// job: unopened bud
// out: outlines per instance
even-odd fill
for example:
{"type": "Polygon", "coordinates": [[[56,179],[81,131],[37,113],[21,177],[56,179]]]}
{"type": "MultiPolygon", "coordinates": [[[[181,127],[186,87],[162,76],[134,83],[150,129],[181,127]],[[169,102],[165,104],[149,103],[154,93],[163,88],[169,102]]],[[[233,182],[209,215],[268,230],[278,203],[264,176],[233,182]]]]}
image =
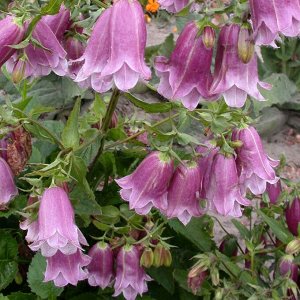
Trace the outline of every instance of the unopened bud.
{"type": "Polygon", "coordinates": [[[166,266],[167,267],[171,265],[172,261],[172,257],[170,252],[169,249],[165,248],[162,244],[158,244],[155,249],[154,252],[154,257],[153,266],[158,267],[162,266],[166,266]]]}
{"type": "Polygon", "coordinates": [[[238,55],[241,61],[246,64],[249,63],[252,58],[254,54],[254,42],[252,37],[250,36],[252,35],[250,30],[247,28],[241,27],[240,30],[238,38],[238,55]]]}
{"type": "Polygon", "coordinates": [[[212,268],[210,272],[211,278],[213,285],[217,286],[217,284],[218,286],[220,281],[219,278],[219,273],[218,269],[214,268],[212,268]]]}
{"type": "Polygon", "coordinates": [[[294,198],[292,202],[288,204],[288,205],[285,211],[287,225],[288,225],[289,230],[293,235],[298,236],[298,226],[300,222],[300,198],[296,197],[297,198],[294,198]]]}
{"type": "Polygon", "coordinates": [[[292,255],[298,253],[299,253],[300,249],[300,239],[296,239],[292,241],[287,245],[286,249],[286,253],[292,255]]]}
{"type": "Polygon", "coordinates": [[[26,62],[24,60],[20,59],[16,62],[16,63],[13,69],[12,75],[12,79],[15,84],[16,84],[20,83],[23,79],[25,74],[26,66],[26,62]]]}
{"type": "Polygon", "coordinates": [[[298,266],[293,261],[294,259],[292,255],[286,255],[281,258],[279,266],[279,271],[282,276],[284,276],[288,275],[293,281],[297,282],[298,278],[298,266]]]}
{"type": "Polygon", "coordinates": [[[208,273],[199,266],[196,265],[189,271],[188,276],[187,282],[188,286],[192,291],[195,295],[197,292],[201,287],[204,281],[208,275],[208,273]]]}
{"type": "Polygon", "coordinates": [[[210,49],[214,47],[215,41],[215,32],[213,28],[209,26],[207,26],[203,29],[202,38],[203,43],[207,49],[210,49]]]}
{"type": "Polygon", "coordinates": [[[144,267],[149,268],[153,265],[154,258],[154,254],[151,248],[145,248],[142,254],[140,261],[140,265],[144,267]]]}
{"type": "Polygon", "coordinates": [[[172,256],[170,250],[165,248],[163,254],[163,264],[166,268],[167,267],[171,266],[172,262],[172,256]]]}

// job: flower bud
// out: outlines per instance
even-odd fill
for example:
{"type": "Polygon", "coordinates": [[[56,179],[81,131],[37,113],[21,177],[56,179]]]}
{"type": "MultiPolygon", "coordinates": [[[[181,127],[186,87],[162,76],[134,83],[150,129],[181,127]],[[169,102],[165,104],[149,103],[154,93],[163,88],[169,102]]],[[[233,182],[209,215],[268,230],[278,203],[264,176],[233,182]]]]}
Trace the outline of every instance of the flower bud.
{"type": "Polygon", "coordinates": [[[26,62],[24,60],[20,59],[15,63],[14,69],[13,67],[12,78],[13,82],[16,84],[20,83],[23,79],[25,74],[26,66],[26,62]]]}
{"type": "Polygon", "coordinates": [[[214,47],[215,39],[215,32],[213,28],[209,26],[205,26],[207,27],[204,27],[202,35],[202,39],[203,43],[207,49],[210,49],[214,47]]]}
{"type": "Polygon", "coordinates": [[[241,27],[239,32],[238,39],[238,55],[241,61],[246,64],[249,63],[252,58],[254,54],[254,42],[252,38],[251,37],[252,34],[248,28],[241,27]]]}
{"type": "Polygon", "coordinates": [[[276,204],[281,193],[282,188],[281,186],[281,182],[279,179],[278,182],[274,184],[267,183],[266,188],[267,193],[269,197],[270,201],[272,204],[276,204]]]}
{"type": "Polygon", "coordinates": [[[298,278],[298,268],[297,264],[293,263],[293,256],[291,255],[285,255],[287,256],[283,256],[280,262],[279,267],[279,271],[282,276],[288,275],[294,282],[297,282],[298,278]]]}
{"type": "Polygon", "coordinates": [[[236,237],[231,235],[227,235],[223,240],[220,245],[219,247],[219,251],[229,257],[232,257],[237,256],[238,250],[236,237]]]}
{"type": "Polygon", "coordinates": [[[172,256],[169,250],[170,249],[165,248],[162,244],[158,244],[155,249],[154,251],[154,255],[153,266],[157,267],[164,266],[168,267],[171,265],[172,261],[172,256]]]}
{"type": "Polygon", "coordinates": [[[298,236],[298,225],[300,221],[300,198],[296,197],[291,203],[289,203],[285,211],[287,225],[289,229],[289,230],[293,235],[298,236]]]}
{"type": "Polygon", "coordinates": [[[208,275],[208,273],[198,266],[194,267],[193,267],[188,274],[188,277],[187,282],[188,286],[192,291],[195,295],[199,289],[202,285],[208,275]]]}
{"type": "Polygon", "coordinates": [[[154,260],[154,254],[151,248],[147,248],[143,251],[140,261],[140,265],[146,267],[146,268],[150,268],[153,264],[154,260]]]}
{"type": "Polygon", "coordinates": [[[286,253],[292,255],[298,253],[300,250],[300,239],[297,239],[290,241],[286,248],[286,253]]]}

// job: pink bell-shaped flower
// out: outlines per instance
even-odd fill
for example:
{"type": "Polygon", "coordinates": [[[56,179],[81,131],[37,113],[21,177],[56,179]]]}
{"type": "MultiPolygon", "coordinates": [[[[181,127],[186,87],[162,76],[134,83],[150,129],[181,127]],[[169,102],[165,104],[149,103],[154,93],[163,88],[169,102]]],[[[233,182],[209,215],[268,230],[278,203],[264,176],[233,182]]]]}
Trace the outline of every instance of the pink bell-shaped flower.
{"type": "Polygon", "coordinates": [[[240,29],[240,25],[232,24],[231,25],[227,25],[222,28],[219,36],[214,74],[214,79],[210,89],[211,94],[222,94],[227,105],[233,107],[242,107],[245,103],[248,94],[257,100],[261,101],[265,100],[258,89],[258,85],[266,89],[272,88],[269,84],[259,81],[257,65],[257,56],[254,54],[251,60],[247,63],[243,63],[239,57],[238,52],[238,41],[240,29]]]}
{"type": "Polygon", "coordinates": [[[116,181],[121,188],[120,194],[124,201],[128,201],[130,209],[135,209],[136,212],[140,214],[147,214],[153,206],[163,211],[167,209],[167,191],[170,180],[173,174],[173,161],[167,154],[155,151],[146,157],[132,174],[117,180],[116,181]]]}
{"type": "Polygon", "coordinates": [[[266,185],[266,189],[269,199],[272,204],[276,204],[280,196],[282,190],[281,181],[279,180],[274,184],[267,183],[266,185]]]}
{"type": "Polygon", "coordinates": [[[77,285],[79,281],[87,279],[88,275],[87,271],[84,271],[83,268],[89,264],[91,260],[90,256],[85,255],[78,249],[74,254],[66,255],[59,251],[57,251],[55,255],[47,258],[47,266],[46,268],[44,282],[54,281],[55,286],[60,287],[66,286],[67,284],[71,284],[75,286],[77,285]]]}
{"type": "Polygon", "coordinates": [[[117,256],[116,265],[116,278],[114,286],[115,292],[112,296],[116,297],[122,293],[123,293],[125,300],[135,300],[138,294],[141,295],[148,291],[147,285],[147,281],[150,281],[151,279],[140,265],[140,253],[137,246],[132,246],[126,245],[121,248],[117,256]]]}
{"type": "Polygon", "coordinates": [[[250,201],[242,196],[239,185],[238,175],[235,160],[233,156],[229,156],[227,157],[220,153],[217,153],[214,158],[210,173],[210,177],[209,184],[207,188],[206,197],[209,203],[209,209],[215,211],[221,215],[228,216],[238,217],[242,216],[241,205],[247,206],[252,205],[250,201]]]}
{"type": "Polygon", "coordinates": [[[146,43],[146,28],[143,10],[140,4],[137,0],[118,0],[109,8],[104,11],[96,23],[84,54],[78,61],[85,61],[75,81],[84,85],[89,85],[95,90],[101,93],[109,90],[115,85],[119,90],[126,91],[134,87],[140,78],[147,80],[151,78],[151,71],[146,65],[144,59],[144,54],[146,43]]]}
{"type": "Polygon", "coordinates": [[[295,197],[292,202],[288,204],[288,205],[285,210],[285,213],[287,225],[289,229],[289,230],[293,235],[298,236],[298,226],[300,222],[300,199],[299,197],[295,197]]]}
{"type": "Polygon", "coordinates": [[[249,127],[242,129],[234,131],[232,138],[234,140],[239,140],[244,144],[237,149],[237,162],[239,173],[241,188],[242,193],[244,194],[248,187],[254,195],[258,195],[263,194],[266,189],[266,183],[275,184],[279,179],[276,175],[274,167],[278,166],[279,162],[268,157],[264,150],[260,137],[254,127],[249,126],[249,127]]]}
{"type": "Polygon", "coordinates": [[[199,196],[200,184],[201,186],[200,177],[200,171],[198,166],[196,162],[187,163],[186,167],[182,164],[177,167],[171,181],[168,191],[167,200],[168,198],[168,207],[166,213],[167,217],[170,218],[176,217],[185,225],[190,221],[193,216],[196,217],[202,215],[200,208],[199,196]]]}
{"type": "Polygon", "coordinates": [[[293,281],[297,283],[298,279],[298,266],[297,264],[293,262],[294,258],[292,255],[286,255],[282,257],[279,264],[279,271],[282,276],[284,276],[289,275],[289,276],[293,281]]]}
{"type": "Polygon", "coordinates": [[[87,266],[88,274],[88,283],[92,286],[99,286],[103,289],[109,286],[113,279],[113,264],[114,266],[113,257],[113,252],[109,245],[103,242],[99,242],[93,246],[90,250],[88,254],[91,258],[91,263],[87,266]]]}
{"type": "Polygon", "coordinates": [[[16,196],[18,195],[18,190],[14,182],[14,178],[11,169],[4,159],[0,157],[0,207],[3,208],[16,196]]]}
{"type": "Polygon", "coordinates": [[[190,22],[185,27],[177,40],[175,48],[171,55],[170,59],[160,56],[155,58],[155,67],[158,77],[160,77],[160,83],[158,87],[158,92],[166,98],[173,100],[180,100],[186,108],[191,110],[195,109],[199,102],[204,99],[211,100],[212,98],[209,91],[212,81],[212,76],[210,71],[212,59],[213,49],[207,49],[203,42],[202,38],[199,34],[199,29],[195,22],[190,22]]]}
{"type": "Polygon", "coordinates": [[[300,4],[299,0],[287,0],[289,1],[275,0],[270,1],[268,0],[249,0],[249,2],[251,13],[251,18],[254,30],[255,43],[258,45],[270,45],[276,48],[275,40],[279,38],[279,33],[289,37],[297,37],[300,33],[300,4]]]}
{"type": "Polygon", "coordinates": [[[8,16],[6,17],[0,21],[0,67],[17,51],[9,46],[14,45],[15,45],[20,43],[24,37],[25,31],[24,27],[17,24],[15,20],[12,16],[8,16]]]}
{"type": "Polygon", "coordinates": [[[189,1],[187,0],[158,0],[159,5],[160,3],[161,8],[166,10],[171,13],[176,13],[180,11],[186,6],[188,5],[189,1]]]}
{"type": "Polygon", "coordinates": [[[74,211],[67,194],[61,187],[53,187],[45,190],[41,200],[38,216],[38,234],[36,240],[29,246],[33,251],[37,251],[40,249],[43,256],[50,257],[56,254],[58,250],[67,255],[74,254],[77,250],[81,248],[80,244],[87,245],[87,243],[81,232],[76,225],[74,219],[74,211]]]}

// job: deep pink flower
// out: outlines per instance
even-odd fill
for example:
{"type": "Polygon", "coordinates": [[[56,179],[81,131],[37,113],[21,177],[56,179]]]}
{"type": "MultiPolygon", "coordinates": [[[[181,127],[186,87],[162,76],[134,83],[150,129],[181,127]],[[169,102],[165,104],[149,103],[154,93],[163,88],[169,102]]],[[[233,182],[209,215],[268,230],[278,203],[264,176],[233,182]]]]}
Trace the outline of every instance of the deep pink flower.
{"type": "Polygon", "coordinates": [[[59,41],[63,39],[64,34],[69,28],[71,24],[71,14],[69,10],[63,5],[62,5],[60,9],[58,14],[54,15],[48,15],[43,17],[42,20],[48,25],[59,41]]]}
{"type": "Polygon", "coordinates": [[[44,282],[54,281],[55,286],[60,287],[66,286],[68,284],[77,285],[79,281],[87,279],[88,273],[82,269],[89,264],[91,260],[89,256],[85,255],[78,249],[74,254],[66,255],[59,251],[57,251],[55,255],[47,258],[47,266],[46,268],[44,282]]]}
{"type": "Polygon", "coordinates": [[[167,11],[172,13],[176,13],[182,10],[189,2],[188,0],[158,0],[159,5],[160,3],[161,8],[167,10],[167,11]]]}
{"type": "Polygon", "coordinates": [[[8,61],[6,65],[9,72],[12,73],[19,64],[25,64],[20,66],[19,65],[19,69],[24,69],[23,73],[25,78],[31,76],[35,77],[48,75],[52,71],[58,75],[62,76],[66,75],[67,71],[67,67],[66,53],[60,44],[55,35],[50,28],[43,20],[39,21],[34,30],[32,35],[45,49],[36,46],[31,43],[25,48],[17,53],[10,59],[8,61]]]}
{"type": "Polygon", "coordinates": [[[24,27],[17,24],[15,20],[12,16],[8,16],[1,20],[0,23],[0,67],[14,54],[16,50],[10,47],[11,45],[15,45],[20,43],[22,40],[24,36],[25,32],[24,27]]]}
{"type": "Polygon", "coordinates": [[[199,34],[199,29],[195,22],[190,22],[185,27],[177,40],[175,48],[171,55],[170,59],[160,56],[155,58],[155,67],[158,77],[160,77],[160,83],[158,87],[158,92],[165,97],[171,100],[181,100],[184,106],[191,110],[195,109],[199,102],[204,99],[210,100],[212,98],[209,92],[210,86],[212,82],[212,77],[210,69],[212,60],[213,49],[207,49],[203,43],[202,38],[199,34]]]}
{"type": "Polygon", "coordinates": [[[268,194],[269,199],[272,204],[276,204],[281,193],[282,189],[281,185],[281,181],[279,180],[274,184],[267,183],[266,186],[266,190],[268,194]]]}
{"type": "Polygon", "coordinates": [[[251,13],[251,18],[254,29],[255,44],[260,45],[271,45],[276,47],[275,40],[279,38],[279,34],[291,37],[297,37],[300,33],[300,4],[299,0],[274,0],[270,1],[264,0],[265,1],[257,0],[251,0],[249,1],[251,13]]]}
{"type": "Polygon", "coordinates": [[[143,10],[140,4],[137,0],[118,0],[109,8],[105,10],[96,23],[84,54],[79,61],[84,61],[84,64],[75,81],[85,85],[89,85],[95,90],[99,92],[106,92],[115,84],[117,88],[123,91],[127,91],[135,86],[140,78],[148,80],[151,76],[151,71],[146,65],[144,59],[144,52],[146,44],[146,28],[143,10]]]}
{"type": "Polygon", "coordinates": [[[132,174],[117,180],[116,181],[118,185],[122,188],[120,192],[121,197],[126,201],[128,201],[130,209],[135,209],[136,212],[140,214],[147,214],[153,206],[164,211],[167,207],[167,191],[169,183],[173,173],[173,162],[167,154],[155,151],[148,155],[132,174]]]}
{"type": "Polygon", "coordinates": [[[249,126],[249,127],[239,130],[235,130],[232,137],[233,140],[238,140],[242,141],[243,145],[237,149],[237,162],[239,171],[240,181],[242,193],[246,192],[247,188],[249,188],[253,194],[257,195],[265,193],[266,187],[266,183],[275,184],[279,179],[276,175],[274,167],[278,166],[278,161],[273,160],[267,156],[265,152],[259,135],[254,127],[249,126]]]}
{"type": "Polygon", "coordinates": [[[286,220],[289,230],[293,235],[298,236],[298,225],[300,222],[300,198],[296,197],[297,198],[294,198],[292,202],[288,204],[288,205],[285,211],[286,220]]]}
{"type": "Polygon", "coordinates": [[[190,221],[193,216],[196,217],[202,215],[200,208],[199,196],[200,184],[201,186],[200,177],[200,171],[197,163],[190,163],[189,165],[187,161],[187,166],[182,165],[182,164],[177,167],[171,181],[168,191],[167,200],[168,198],[168,207],[165,213],[169,219],[170,218],[176,217],[185,225],[190,221]]]}
{"type": "Polygon", "coordinates": [[[125,300],[135,300],[138,294],[142,296],[143,293],[147,292],[147,281],[150,281],[151,279],[140,265],[140,253],[137,246],[132,246],[126,245],[121,248],[117,256],[116,265],[116,278],[114,286],[115,292],[113,295],[115,297],[123,293],[125,300]]]}
{"type": "Polygon", "coordinates": [[[279,271],[282,276],[289,275],[289,276],[293,281],[297,283],[298,279],[298,265],[293,262],[294,258],[292,255],[284,255],[280,261],[279,267],[279,271]]]}
{"type": "Polygon", "coordinates": [[[91,286],[99,286],[103,289],[109,286],[113,279],[113,251],[107,243],[99,242],[93,246],[90,250],[88,254],[92,259],[90,263],[87,267],[88,273],[88,281],[91,286]]]}
{"type": "Polygon", "coordinates": [[[74,222],[74,211],[67,194],[61,187],[53,187],[45,190],[41,200],[38,216],[38,235],[35,241],[29,247],[34,251],[41,249],[42,255],[48,257],[55,255],[59,249],[65,255],[74,254],[78,248],[81,249],[80,244],[87,245],[87,243],[83,235],[74,222]]]}
{"type": "Polygon", "coordinates": [[[5,207],[14,197],[18,195],[18,190],[14,182],[14,178],[11,169],[4,159],[0,157],[0,207],[5,207]]]}
{"type": "Polygon", "coordinates": [[[238,175],[235,160],[233,156],[227,157],[220,153],[219,153],[214,156],[213,162],[210,173],[210,178],[207,189],[206,193],[206,197],[209,203],[209,209],[215,211],[221,215],[228,216],[238,217],[242,216],[241,205],[247,206],[252,205],[250,201],[242,196],[239,185],[238,175]]]}
{"type": "Polygon", "coordinates": [[[248,94],[259,101],[263,101],[264,98],[258,89],[258,85],[266,89],[270,89],[270,85],[266,83],[259,81],[258,76],[257,63],[257,59],[256,55],[253,55],[252,59],[246,64],[241,61],[238,55],[238,41],[240,26],[235,24],[227,25],[222,28],[219,36],[218,43],[215,69],[214,74],[214,79],[210,91],[213,94],[223,94],[226,104],[232,107],[242,107],[245,103],[248,94]]]}

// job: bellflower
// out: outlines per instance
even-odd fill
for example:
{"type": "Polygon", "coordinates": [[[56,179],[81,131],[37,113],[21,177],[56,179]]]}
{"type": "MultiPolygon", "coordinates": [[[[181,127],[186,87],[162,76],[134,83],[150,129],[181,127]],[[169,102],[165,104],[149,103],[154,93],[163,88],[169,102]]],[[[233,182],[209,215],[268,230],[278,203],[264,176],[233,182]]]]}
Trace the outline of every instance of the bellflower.
{"type": "Polygon", "coordinates": [[[282,189],[281,185],[281,181],[279,180],[274,184],[267,183],[266,188],[266,189],[269,199],[272,204],[276,204],[280,196],[282,189]]]}
{"type": "Polygon", "coordinates": [[[0,207],[5,207],[14,197],[18,195],[18,190],[14,182],[14,180],[12,172],[9,166],[3,158],[0,158],[0,207]]]}
{"type": "Polygon", "coordinates": [[[117,256],[116,265],[116,278],[114,286],[115,292],[113,295],[115,297],[123,293],[125,300],[135,300],[138,294],[141,295],[148,291],[147,285],[147,281],[150,281],[151,279],[140,265],[140,254],[137,246],[130,246],[126,245],[121,248],[117,256]]]}
{"type": "Polygon", "coordinates": [[[184,106],[191,110],[195,109],[201,99],[213,99],[209,93],[209,89],[212,82],[212,77],[210,69],[212,60],[213,49],[207,49],[203,42],[202,37],[198,35],[199,30],[195,22],[190,22],[185,27],[177,40],[175,48],[171,55],[170,59],[160,56],[155,58],[155,69],[160,81],[158,88],[158,92],[166,98],[173,100],[181,100],[184,106]]]}
{"type": "Polygon", "coordinates": [[[240,27],[241,26],[234,24],[224,26],[221,30],[218,41],[214,78],[213,82],[211,86],[210,92],[214,94],[223,94],[226,104],[232,107],[242,107],[245,103],[248,94],[257,100],[261,101],[265,100],[258,89],[258,85],[266,89],[270,89],[270,85],[266,83],[259,81],[258,77],[257,62],[257,56],[254,54],[251,60],[247,63],[243,63],[240,59],[238,53],[238,42],[240,27]]]}
{"type": "Polygon", "coordinates": [[[66,255],[74,254],[78,248],[81,249],[80,244],[87,245],[87,243],[83,235],[74,222],[74,211],[67,194],[61,187],[53,187],[45,190],[42,197],[38,214],[38,235],[35,241],[29,247],[34,251],[41,249],[42,255],[48,257],[53,256],[59,250],[66,255]]]}
{"type": "Polygon", "coordinates": [[[298,226],[300,222],[300,198],[296,197],[297,198],[294,198],[292,202],[288,204],[287,208],[285,210],[286,222],[289,229],[289,230],[293,235],[298,236],[298,226]]]}
{"type": "Polygon", "coordinates": [[[91,286],[99,286],[103,289],[109,286],[112,281],[113,277],[113,254],[112,250],[108,244],[100,242],[93,246],[90,250],[88,254],[92,259],[90,263],[87,267],[88,273],[88,281],[91,286]]]}
{"type": "Polygon", "coordinates": [[[82,269],[89,264],[91,260],[89,256],[85,255],[78,249],[74,254],[66,255],[59,251],[57,251],[55,255],[47,258],[47,266],[46,268],[44,282],[54,281],[55,286],[60,287],[66,286],[68,284],[77,285],[79,281],[87,279],[88,273],[82,269]]]}
{"type": "Polygon", "coordinates": [[[289,276],[293,281],[297,283],[298,279],[298,266],[297,264],[293,262],[294,258],[292,255],[286,255],[282,257],[279,264],[279,271],[282,276],[284,276],[289,275],[289,276]]]}
{"type": "Polygon", "coordinates": [[[155,151],[146,157],[143,161],[132,174],[117,180],[116,181],[121,188],[120,194],[124,201],[128,201],[130,209],[135,209],[136,212],[140,214],[147,214],[153,206],[164,211],[167,207],[167,191],[169,183],[173,173],[173,162],[170,157],[166,154],[155,151]]]}
{"type": "Polygon", "coordinates": [[[197,163],[190,163],[189,165],[185,166],[181,164],[176,169],[171,181],[168,191],[167,200],[168,198],[168,207],[166,213],[167,217],[170,218],[177,217],[182,223],[186,225],[190,221],[192,216],[199,216],[202,214],[200,209],[199,196],[200,184],[201,186],[200,177],[200,171],[197,163]]]}
{"type": "Polygon", "coordinates": [[[144,59],[144,54],[146,43],[146,28],[143,10],[141,4],[136,0],[118,0],[112,6],[103,12],[96,23],[84,54],[78,61],[85,61],[75,81],[84,85],[90,84],[93,89],[100,93],[108,91],[114,85],[119,89],[123,91],[127,91],[135,86],[140,78],[147,80],[151,77],[151,71],[146,65],[144,59]]]}
{"type": "Polygon", "coordinates": [[[220,214],[220,215],[238,217],[242,216],[241,205],[248,206],[252,203],[249,200],[243,197],[240,190],[239,183],[238,175],[235,160],[233,156],[227,157],[222,154],[217,153],[214,158],[210,173],[210,179],[209,184],[207,188],[206,196],[209,202],[209,208],[214,211],[220,214]]]}
{"type": "Polygon", "coordinates": [[[275,40],[279,38],[279,33],[289,37],[297,37],[300,33],[300,4],[299,0],[292,0],[284,1],[280,0],[266,1],[254,0],[250,0],[249,2],[251,14],[251,18],[254,30],[255,43],[258,45],[270,45],[276,48],[275,40]]]}
{"type": "Polygon", "coordinates": [[[176,13],[180,11],[186,6],[188,5],[189,1],[187,0],[158,0],[159,5],[160,3],[161,8],[166,10],[171,13],[176,13]]]}
{"type": "Polygon", "coordinates": [[[24,27],[17,24],[15,20],[12,16],[8,16],[6,17],[0,21],[0,67],[17,51],[9,46],[14,45],[15,45],[20,43],[24,37],[25,31],[24,27]]]}
{"type": "Polygon", "coordinates": [[[242,129],[234,131],[232,138],[234,140],[239,140],[244,144],[237,149],[237,160],[239,171],[241,189],[244,194],[248,187],[254,195],[258,195],[264,193],[266,189],[266,183],[275,184],[279,179],[276,175],[274,168],[278,165],[279,162],[271,159],[267,155],[264,150],[261,140],[257,132],[254,127],[249,126],[249,127],[242,129]]]}

